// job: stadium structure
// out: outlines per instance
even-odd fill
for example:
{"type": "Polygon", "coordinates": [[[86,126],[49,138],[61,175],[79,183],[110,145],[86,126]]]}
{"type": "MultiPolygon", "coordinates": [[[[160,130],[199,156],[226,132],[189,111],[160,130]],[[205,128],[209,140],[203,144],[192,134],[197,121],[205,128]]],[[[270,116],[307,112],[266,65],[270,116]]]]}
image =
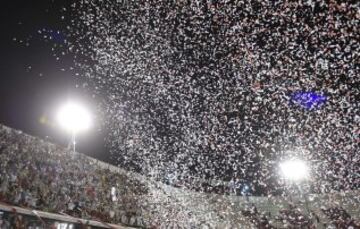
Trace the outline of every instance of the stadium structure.
{"type": "Polygon", "coordinates": [[[73,153],[67,149],[2,125],[0,125],[0,222],[3,228],[14,228],[9,225],[21,228],[53,228],[60,229],[67,228],[71,229],[80,228],[359,228],[360,212],[360,194],[358,190],[320,194],[308,194],[305,199],[304,196],[293,197],[290,202],[288,198],[278,197],[266,197],[223,195],[196,192],[183,188],[178,188],[154,181],[146,177],[97,160],[79,153],[73,153]]]}

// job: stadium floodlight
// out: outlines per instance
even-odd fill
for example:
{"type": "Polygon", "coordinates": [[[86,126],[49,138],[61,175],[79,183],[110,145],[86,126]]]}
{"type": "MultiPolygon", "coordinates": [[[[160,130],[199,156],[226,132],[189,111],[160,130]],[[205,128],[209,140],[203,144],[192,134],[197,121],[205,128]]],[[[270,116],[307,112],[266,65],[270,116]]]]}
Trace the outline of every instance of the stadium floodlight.
{"type": "Polygon", "coordinates": [[[309,169],[307,165],[304,161],[296,159],[290,159],[292,160],[285,161],[280,164],[280,168],[281,172],[284,177],[285,178],[291,181],[299,181],[307,178],[309,174],[309,169]]]}
{"type": "Polygon", "coordinates": [[[78,132],[83,131],[89,129],[91,124],[91,120],[90,113],[82,106],[76,103],[70,102],[60,108],[57,116],[57,120],[60,126],[71,133],[72,135],[72,139],[73,149],[74,153],[76,149],[75,150],[76,144],[75,137],[78,132]]]}

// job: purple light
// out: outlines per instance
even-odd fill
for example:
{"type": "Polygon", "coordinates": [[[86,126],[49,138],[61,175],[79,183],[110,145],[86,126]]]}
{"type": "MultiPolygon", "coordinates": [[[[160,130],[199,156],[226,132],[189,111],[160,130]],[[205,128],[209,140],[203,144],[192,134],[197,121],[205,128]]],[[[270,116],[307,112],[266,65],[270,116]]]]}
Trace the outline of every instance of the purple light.
{"type": "Polygon", "coordinates": [[[292,94],[291,99],[292,103],[296,104],[304,108],[309,110],[316,109],[320,108],[327,100],[327,97],[324,95],[313,92],[297,92],[292,94]]]}

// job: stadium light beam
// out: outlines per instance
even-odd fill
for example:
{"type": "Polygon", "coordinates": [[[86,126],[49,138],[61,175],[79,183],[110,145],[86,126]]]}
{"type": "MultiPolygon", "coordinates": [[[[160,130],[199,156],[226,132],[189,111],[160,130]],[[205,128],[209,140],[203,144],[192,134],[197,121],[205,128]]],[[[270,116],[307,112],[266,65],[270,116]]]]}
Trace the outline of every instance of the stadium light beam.
{"type": "Polygon", "coordinates": [[[309,174],[309,169],[307,165],[304,161],[296,159],[292,159],[292,160],[285,161],[280,164],[280,169],[283,176],[285,178],[291,181],[298,181],[303,180],[307,178],[309,174]]]}
{"type": "Polygon", "coordinates": [[[71,102],[69,102],[60,108],[57,116],[57,120],[60,126],[64,129],[72,134],[72,138],[73,150],[75,153],[76,149],[76,134],[82,131],[84,131],[90,128],[91,124],[91,120],[90,113],[82,106],[78,104],[71,102]]]}

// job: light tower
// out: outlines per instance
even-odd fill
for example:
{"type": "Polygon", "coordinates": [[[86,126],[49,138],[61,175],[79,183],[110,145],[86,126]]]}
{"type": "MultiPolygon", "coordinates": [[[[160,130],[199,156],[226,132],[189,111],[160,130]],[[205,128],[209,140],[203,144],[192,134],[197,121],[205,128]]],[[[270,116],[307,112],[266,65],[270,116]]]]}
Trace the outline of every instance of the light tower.
{"type": "Polygon", "coordinates": [[[73,147],[73,151],[75,154],[76,150],[76,136],[79,132],[84,131],[90,128],[91,124],[91,117],[89,112],[82,106],[76,103],[72,102],[68,102],[59,109],[57,116],[57,120],[60,126],[70,133],[71,135],[71,140],[73,147]]]}
{"type": "Polygon", "coordinates": [[[282,177],[288,182],[297,187],[300,192],[300,197],[303,196],[305,203],[305,207],[307,212],[310,213],[306,194],[302,191],[301,183],[302,181],[306,181],[309,177],[310,173],[308,164],[304,161],[299,159],[293,158],[288,160],[281,162],[279,166],[282,177]]]}

